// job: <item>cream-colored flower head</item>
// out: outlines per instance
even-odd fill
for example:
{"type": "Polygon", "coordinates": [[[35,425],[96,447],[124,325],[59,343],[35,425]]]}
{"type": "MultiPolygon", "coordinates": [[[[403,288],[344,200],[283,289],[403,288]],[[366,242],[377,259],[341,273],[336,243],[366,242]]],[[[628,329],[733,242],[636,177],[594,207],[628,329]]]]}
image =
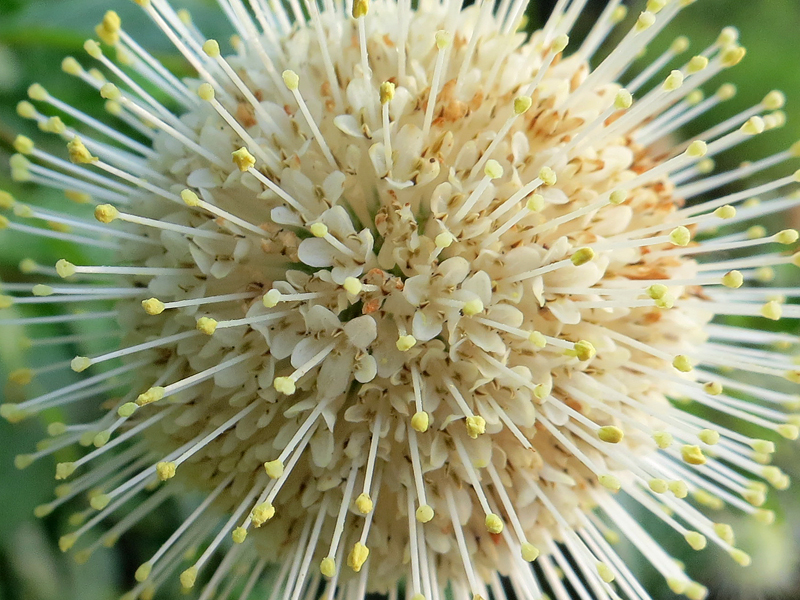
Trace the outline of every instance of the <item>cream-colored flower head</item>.
{"type": "Polygon", "coordinates": [[[561,2],[542,30],[528,36],[519,29],[527,2],[450,2],[390,0],[312,3],[220,2],[236,33],[230,53],[163,0],[137,2],[196,70],[196,79],[180,80],[133,41],[113,12],[97,28],[99,42],[85,44],[98,72],[68,58],[63,68],[101,92],[111,116],[127,124],[127,134],[93,119],[35,85],[19,112],[68,142],[69,163],[20,136],[12,166],[17,179],[68,189],[69,198],[84,203],[68,214],[5,201],[18,215],[2,225],[99,248],[96,265],[61,256],[54,269],[28,261],[24,270],[41,275],[40,285],[13,284],[5,305],[47,301],[65,309],[57,317],[8,317],[19,323],[105,321],[104,338],[119,347],[17,374],[18,384],[59,368],[83,373],[74,383],[1,410],[12,421],[84,399],[108,411],[91,423],[52,426],[53,443],[17,460],[21,467],[73,442],[97,446],[55,472],[69,483],[38,515],[90,490],[94,515],[60,541],[84,558],[175,494],[201,489],[207,497],[139,571],[132,596],[148,597],[174,573],[185,587],[208,582],[204,598],[241,564],[248,567],[247,591],[276,564],[273,590],[285,600],[314,597],[322,581],[326,596],[360,600],[370,591],[417,599],[516,597],[646,598],[645,592],[607,539],[622,536],[681,593],[694,600],[706,594],[648,532],[649,521],[662,520],[696,550],[714,545],[746,565],[729,527],[712,521],[697,507],[730,505],[764,519],[764,482],[784,488],[788,477],[768,463],[774,434],[797,438],[797,422],[780,408],[795,406],[799,371],[786,352],[795,337],[727,323],[726,315],[753,317],[750,323],[798,317],[796,288],[775,290],[759,285],[799,260],[790,252],[798,233],[754,231],[758,218],[795,205],[786,195],[798,181],[796,174],[727,195],[721,187],[798,154],[795,149],[716,175],[712,158],[784,122],[778,93],[698,137],[675,142],[677,128],[733,95],[730,89],[702,96],[707,81],[740,61],[744,54],[732,29],[692,58],[682,37],[638,76],[625,75],[631,61],[689,1],[653,0],[595,70],[587,65],[624,14],[620,1],[613,0],[582,43],[567,38],[585,2],[561,2]],[[94,544],[84,534],[136,496],[139,504],[94,544]],[[67,225],[71,231],[30,228],[20,218],[67,225]],[[184,549],[206,538],[203,553],[184,563],[184,549]],[[740,420],[764,432],[764,441],[738,432],[740,420]],[[46,114],[49,106],[67,112],[74,126],[46,114]],[[69,302],[91,302],[87,312],[71,312],[69,302]]]}

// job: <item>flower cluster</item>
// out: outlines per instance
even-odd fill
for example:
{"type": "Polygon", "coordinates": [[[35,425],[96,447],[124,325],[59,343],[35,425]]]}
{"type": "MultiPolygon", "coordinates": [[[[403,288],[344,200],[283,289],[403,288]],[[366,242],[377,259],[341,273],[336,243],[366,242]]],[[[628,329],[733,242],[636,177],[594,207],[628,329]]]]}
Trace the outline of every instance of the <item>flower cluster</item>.
{"type": "MultiPolygon", "coordinates": [[[[799,239],[794,229],[768,235],[758,220],[797,204],[787,193],[800,179],[798,173],[729,194],[715,191],[799,154],[797,147],[716,175],[712,158],[785,122],[780,92],[696,137],[677,143],[676,130],[734,95],[729,84],[704,98],[701,87],[745,56],[732,28],[694,57],[681,37],[636,77],[624,76],[632,61],[690,0],[653,0],[594,70],[589,61],[627,12],[612,0],[580,46],[568,38],[586,0],[560,1],[543,29],[530,35],[520,31],[526,0],[482,1],[466,8],[454,0],[310,2],[219,1],[235,32],[230,56],[164,0],[136,0],[196,71],[197,79],[179,80],[126,33],[117,14],[109,11],[84,49],[102,71],[67,57],[62,68],[98,91],[123,128],[105,124],[34,84],[18,112],[67,142],[69,162],[18,136],[12,166],[14,178],[64,190],[80,207],[62,212],[22,204],[4,193],[2,226],[98,248],[108,258],[97,265],[53,259],[54,268],[27,261],[21,267],[41,282],[3,284],[5,308],[49,302],[66,310],[53,317],[10,316],[4,324],[108,322],[101,337],[117,347],[104,353],[14,372],[18,385],[62,368],[85,374],[72,384],[0,409],[11,422],[80,401],[99,405],[106,412],[87,424],[50,424],[51,439],[35,453],[17,457],[20,468],[75,443],[94,449],[57,467],[58,498],[36,510],[40,516],[86,492],[93,511],[59,543],[83,560],[185,488],[206,492],[202,502],[138,571],[130,597],[147,598],[176,573],[185,589],[205,580],[204,599],[245,566],[244,598],[275,564],[273,597],[363,600],[367,591],[426,600],[510,597],[650,598],[609,541],[624,536],[677,592],[696,600],[706,595],[628,510],[634,504],[665,523],[697,551],[711,543],[747,565],[728,525],[711,521],[698,507],[730,505],[769,523],[764,481],[783,489],[789,478],[769,462],[774,443],[742,434],[739,423],[792,439],[798,436],[797,417],[787,415],[800,374],[785,351],[795,337],[725,323],[726,314],[770,320],[800,317],[798,307],[784,302],[800,290],[765,287],[780,266],[800,263],[787,249],[799,239]],[[88,530],[115,518],[117,522],[92,544],[80,544],[88,530]],[[203,552],[184,563],[186,550],[204,539],[203,552]],[[52,228],[24,225],[24,218],[58,225],[52,228]],[[768,389],[747,381],[764,376],[768,389]],[[700,417],[684,400],[706,409],[700,417]],[[203,573],[216,554],[219,567],[203,573]]],[[[46,343],[82,344],[85,336],[71,334],[46,343]]]]}

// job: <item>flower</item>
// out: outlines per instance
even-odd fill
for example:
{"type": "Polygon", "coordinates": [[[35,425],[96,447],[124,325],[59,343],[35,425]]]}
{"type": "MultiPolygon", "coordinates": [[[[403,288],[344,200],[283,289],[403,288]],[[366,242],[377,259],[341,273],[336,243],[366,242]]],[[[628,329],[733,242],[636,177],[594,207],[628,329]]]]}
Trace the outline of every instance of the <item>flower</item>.
{"type": "Polygon", "coordinates": [[[104,338],[122,338],[117,349],[12,374],[18,385],[59,368],[85,374],[75,383],[0,409],[11,422],[83,400],[106,411],[96,420],[76,425],[50,424],[51,441],[16,460],[20,468],[75,443],[95,449],[56,467],[58,498],[36,509],[39,516],[85,492],[95,513],[59,542],[83,559],[185,488],[204,491],[206,497],[137,573],[131,597],[149,597],[173,573],[187,589],[206,580],[205,598],[239,565],[248,565],[247,593],[270,564],[278,566],[272,589],[288,600],[325,590],[361,599],[369,591],[434,600],[444,597],[505,598],[507,586],[519,597],[646,598],[635,576],[607,540],[623,536],[663,575],[672,590],[694,600],[706,595],[630,512],[633,503],[668,525],[696,551],[715,544],[744,566],[750,562],[727,524],[713,522],[697,506],[734,506],[766,523],[765,481],[782,490],[789,478],[769,462],[773,441],[749,437],[750,428],[792,439],[798,436],[795,389],[800,373],[785,351],[795,337],[727,322],[728,314],[772,320],[800,317],[797,307],[784,301],[798,290],[762,286],[800,257],[785,251],[799,239],[794,229],[768,235],[758,220],[797,204],[785,191],[800,180],[800,172],[730,194],[719,189],[800,154],[797,147],[716,175],[711,158],[785,122],[779,92],[695,138],[657,148],[683,124],[733,95],[727,84],[704,100],[699,88],[745,56],[732,28],[694,58],[678,58],[688,47],[682,37],[634,79],[623,76],[631,61],[690,0],[651,0],[616,47],[592,70],[588,61],[626,12],[613,0],[579,48],[570,48],[568,35],[584,2],[560,3],[542,30],[528,36],[518,31],[526,2],[461,4],[426,1],[323,3],[220,2],[236,33],[229,57],[165,0],[136,0],[197,72],[197,79],[179,80],[126,33],[117,14],[108,12],[85,49],[103,73],[68,57],[62,67],[97,90],[124,128],[102,123],[34,84],[18,112],[67,142],[68,162],[18,136],[12,169],[16,179],[64,189],[81,206],[65,213],[21,204],[5,193],[1,203],[16,215],[1,225],[98,249],[97,265],[59,256],[54,268],[28,261],[21,267],[42,282],[9,284],[2,305],[87,303],[88,310],[51,317],[10,317],[4,323],[104,322],[104,338]],[[96,542],[84,544],[84,534],[135,498],[143,498],[96,542]],[[205,539],[204,551],[183,564],[184,550],[205,539]],[[23,225],[20,218],[54,223],[51,229],[23,225]],[[660,82],[655,75],[666,66],[676,67],[660,82]],[[59,109],[74,125],[45,113],[59,109]]]}

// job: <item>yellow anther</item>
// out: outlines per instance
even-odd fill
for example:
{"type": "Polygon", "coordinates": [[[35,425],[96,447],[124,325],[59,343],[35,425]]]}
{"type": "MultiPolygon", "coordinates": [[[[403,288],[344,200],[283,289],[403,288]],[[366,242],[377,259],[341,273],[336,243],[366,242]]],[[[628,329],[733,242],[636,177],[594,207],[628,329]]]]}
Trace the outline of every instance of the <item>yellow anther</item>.
{"type": "Polygon", "coordinates": [[[610,22],[613,24],[617,24],[621,22],[626,18],[628,11],[627,6],[621,5],[615,8],[612,13],[610,17],[610,22]]]}
{"type": "Polygon", "coordinates": [[[117,86],[112,83],[106,83],[101,86],[100,91],[101,97],[107,100],[112,101],[118,101],[122,96],[121,92],[117,86]]]}
{"type": "Polygon", "coordinates": [[[646,10],[655,14],[659,12],[666,6],[667,0],[648,0],[646,6],[646,10]]]}
{"type": "Polygon", "coordinates": [[[551,50],[554,54],[560,53],[566,48],[569,43],[569,36],[565,34],[561,34],[554,39],[552,43],[551,50]]]}
{"type": "Polygon", "coordinates": [[[415,512],[415,519],[421,523],[427,523],[433,519],[434,515],[434,509],[429,505],[425,504],[418,507],[415,512]]]}
{"type": "Polygon", "coordinates": [[[534,545],[524,541],[521,545],[521,554],[523,559],[527,562],[532,562],[536,560],[540,554],[540,551],[534,545]]]}
{"type": "Polygon", "coordinates": [[[461,310],[462,314],[466,316],[473,316],[482,312],[483,312],[484,308],[483,302],[479,298],[474,298],[474,299],[467,301],[464,305],[461,310]]]}
{"type": "Polygon", "coordinates": [[[731,545],[735,543],[735,538],[733,528],[729,524],[725,523],[714,523],[713,528],[714,532],[724,541],[728,544],[731,545]]]}
{"type": "Polygon", "coordinates": [[[434,242],[437,248],[448,248],[455,240],[455,238],[449,231],[445,231],[440,233],[435,237],[434,242]]]}
{"type": "Polygon", "coordinates": [[[152,563],[146,562],[139,566],[135,572],[134,577],[137,582],[142,582],[146,581],[149,577],[153,567],[152,563]]]}
{"type": "Polygon", "coordinates": [[[55,266],[57,273],[61,278],[67,278],[72,276],[76,274],[76,269],[75,265],[64,259],[60,259],[55,266]]]}
{"type": "Polygon", "coordinates": [[[657,478],[649,480],[648,484],[649,488],[655,493],[662,494],[667,492],[669,488],[668,483],[663,479],[657,478]]]}
{"type": "Polygon", "coordinates": [[[682,85],[684,80],[684,76],[682,72],[678,70],[673,70],[670,74],[666,79],[662,87],[666,91],[673,91],[679,89],[682,85]]]}
{"type": "Polygon", "coordinates": [[[519,96],[514,99],[514,111],[516,115],[521,115],[528,111],[532,104],[532,98],[529,96],[519,96]]]}
{"type": "Polygon", "coordinates": [[[103,52],[98,43],[94,40],[89,39],[84,42],[83,48],[92,58],[99,59],[103,56],[103,52]]]}
{"type": "Polygon", "coordinates": [[[741,566],[746,567],[751,564],[751,559],[750,555],[739,549],[731,549],[729,552],[731,558],[741,566]]]}
{"type": "Polygon", "coordinates": [[[787,229],[775,234],[775,239],[779,244],[789,245],[795,243],[800,237],[797,230],[791,229],[787,229]]]}
{"type": "Polygon", "coordinates": [[[496,179],[501,178],[504,172],[503,168],[500,163],[493,159],[488,160],[484,169],[484,174],[491,179],[496,179]]]}
{"type": "Polygon", "coordinates": [[[247,534],[247,530],[243,527],[237,527],[232,533],[231,537],[233,542],[237,544],[241,544],[245,541],[247,534]]]}
{"type": "Polygon", "coordinates": [[[688,531],[684,534],[684,538],[691,548],[697,551],[703,550],[707,546],[707,541],[706,537],[699,533],[695,531],[688,531]]]}
{"type": "Polygon", "coordinates": [[[8,210],[13,207],[16,202],[13,196],[9,193],[5,191],[0,190],[0,209],[8,210]]]}
{"type": "Polygon", "coordinates": [[[88,164],[96,162],[98,158],[92,155],[77,135],[67,145],[70,161],[76,164],[88,164]]]}
{"type": "Polygon", "coordinates": [[[313,236],[318,238],[322,238],[328,235],[329,231],[327,226],[324,223],[318,222],[311,225],[309,229],[313,236]]]}
{"type": "Polygon", "coordinates": [[[357,19],[363,17],[367,15],[369,10],[369,0],[355,0],[353,4],[352,11],[352,16],[357,19]]]}
{"type": "Polygon", "coordinates": [[[585,247],[578,250],[571,255],[570,259],[574,266],[580,266],[589,262],[596,256],[592,248],[585,247]]]}
{"type": "Polygon", "coordinates": [[[393,100],[395,94],[396,88],[395,84],[389,81],[381,83],[380,90],[380,100],[381,104],[386,104],[393,100]]]}
{"type": "Polygon", "coordinates": [[[596,350],[592,343],[586,340],[580,340],[573,345],[574,356],[578,358],[581,361],[587,361],[593,358],[596,354],[596,350]]]}
{"type": "Polygon", "coordinates": [[[488,532],[494,534],[500,534],[504,528],[504,524],[501,518],[497,514],[491,513],[486,516],[485,521],[485,525],[488,532]]]}
{"type": "Polygon", "coordinates": [[[722,393],[723,387],[721,383],[717,381],[710,381],[703,384],[703,390],[707,393],[711,395],[718,395],[722,393]]]}
{"type": "Polygon", "coordinates": [[[142,301],[142,306],[147,314],[153,316],[161,314],[165,309],[165,304],[156,298],[150,298],[142,301]]]}
{"type": "Polygon", "coordinates": [[[176,473],[176,466],[174,462],[168,461],[162,461],[156,464],[156,470],[158,477],[160,481],[166,481],[174,477],[176,473]]]}
{"type": "Polygon", "coordinates": [[[704,429],[698,434],[698,438],[704,443],[708,445],[715,445],[720,441],[720,436],[719,432],[709,429],[704,429]]]}
{"type": "Polygon", "coordinates": [[[452,35],[448,31],[440,30],[435,33],[435,43],[439,51],[443,50],[449,46],[452,40],[452,35]]]}
{"type": "Polygon", "coordinates": [[[689,62],[687,66],[687,73],[692,74],[699,72],[705,69],[708,65],[709,61],[707,57],[703,56],[694,56],[689,62]]]}
{"type": "Polygon", "coordinates": [[[547,343],[546,339],[544,335],[537,331],[531,331],[528,337],[528,341],[534,345],[539,348],[544,348],[547,343]]]}
{"type": "Polygon", "coordinates": [[[320,566],[320,571],[322,575],[328,578],[332,578],[336,573],[336,564],[334,559],[330,557],[326,557],[321,560],[320,566]]]}
{"type": "Polygon", "coordinates": [[[88,194],[71,190],[65,190],[65,197],[69,200],[77,204],[87,204],[92,201],[92,197],[88,194]]]}
{"type": "Polygon", "coordinates": [[[784,378],[790,382],[800,384],[800,370],[791,370],[784,373],[784,378]]]}
{"type": "Polygon", "coordinates": [[[552,386],[548,384],[540,384],[535,385],[533,391],[534,397],[539,400],[543,400],[549,396],[552,391],[552,386]]]}
{"type": "Polygon", "coordinates": [[[359,295],[363,288],[361,281],[354,277],[347,277],[343,283],[343,287],[349,294],[354,295],[359,295]]]}
{"type": "Polygon", "coordinates": [[[762,105],[765,109],[772,110],[783,108],[786,102],[786,97],[784,93],[778,90],[774,90],[769,92],[762,101],[762,105]]]}
{"type": "Polygon", "coordinates": [[[104,103],[105,110],[111,115],[119,117],[123,111],[122,106],[118,102],[110,100],[104,103]]]}
{"type": "Polygon", "coordinates": [[[150,388],[145,392],[141,394],[137,397],[136,404],[139,406],[143,406],[161,400],[165,394],[165,388],[160,386],[155,386],[150,388]]]}
{"type": "Polygon", "coordinates": [[[94,213],[96,220],[106,224],[110,223],[119,217],[119,211],[112,204],[103,204],[96,207],[94,213]]]}
{"type": "Polygon", "coordinates": [[[0,309],[6,309],[11,307],[14,303],[14,297],[7,295],[0,295],[0,309]]]}
{"type": "Polygon", "coordinates": [[[264,469],[268,476],[272,479],[277,479],[281,477],[284,472],[284,466],[283,462],[278,459],[270,461],[264,463],[264,469]]]}
{"type": "Polygon", "coordinates": [[[348,556],[347,563],[350,568],[355,572],[359,572],[369,556],[369,548],[365,545],[359,542],[356,542],[348,556]]]}
{"type": "Polygon", "coordinates": [[[762,133],[766,127],[764,121],[761,117],[755,116],[749,119],[741,126],[740,131],[747,135],[756,135],[762,133]]]}
{"type": "Polygon", "coordinates": [[[275,514],[275,509],[273,505],[267,502],[264,502],[254,507],[251,513],[251,520],[254,526],[257,528],[261,527],[264,523],[271,519],[275,514]]]}
{"type": "Polygon", "coordinates": [[[1,417],[10,423],[16,423],[24,419],[28,415],[25,411],[14,404],[9,403],[0,404],[0,417],[1,417]]]}
{"type": "Polygon", "coordinates": [[[543,196],[539,194],[532,194],[526,202],[526,210],[533,212],[539,212],[544,208],[545,204],[545,200],[543,196]]]}
{"type": "Polygon", "coordinates": [[[557,177],[554,171],[549,167],[544,166],[540,170],[538,176],[539,180],[540,178],[545,185],[550,186],[554,185],[557,181],[557,177]]]}
{"type": "Polygon", "coordinates": [[[29,466],[34,462],[34,457],[30,454],[22,454],[15,456],[14,463],[15,467],[19,470],[23,470],[29,466]]]}
{"type": "Polygon", "coordinates": [[[281,300],[282,295],[280,291],[276,289],[271,289],[263,296],[262,300],[262,304],[267,308],[272,308],[276,306],[281,300]]]}
{"type": "Polygon", "coordinates": [[[212,58],[218,58],[221,54],[219,44],[216,40],[212,39],[208,39],[202,46],[203,50],[208,56],[212,58]]]}
{"type": "Polygon", "coordinates": [[[135,402],[127,402],[118,408],[117,412],[118,416],[123,418],[127,418],[133,415],[139,407],[135,402]]]}
{"type": "Polygon", "coordinates": [[[640,14],[635,25],[635,31],[639,33],[643,32],[649,28],[654,24],[656,19],[655,15],[651,12],[645,11],[640,14]]]}
{"type": "Polygon", "coordinates": [[[214,334],[219,323],[215,319],[208,317],[201,317],[196,324],[196,329],[201,332],[205,334],[210,336],[214,334]]]}
{"type": "Polygon", "coordinates": [[[693,367],[691,363],[689,358],[685,355],[677,355],[673,360],[672,364],[675,369],[682,372],[688,372],[692,371],[693,367]]]}
{"type": "Polygon", "coordinates": [[[606,583],[610,583],[614,581],[615,577],[614,573],[608,565],[602,562],[598,562],[596,566],[597,572],[601,579],[606,583]]]}
{"type": "Polygon", "coordinates": [[[184,589],[190,589],[194,586],[198,573],[198,566],[192,566],[181,573],[179,579],[181,584],[184,589]]]}
{"type": "Polygon", "coordinates": [[[255,157],[244,147],[232,152],[232,159],[241,172],[246,172],[255,165],[256,161],[255,157]]]}
{"type": "Polygon", "coordinates": [[[466,430],[470,438],[475,439],[485,433],[485,427],[486,423],[484,418],[477,415],[466,417],[466,430]]]}
{"type": "Polygon", "coordinates": [[[766,303],[761,307],[760,312],[762,316],[768,319],[777,321],[781,318],[782,314],[782,307],[780,303],[773,300],[766,303]]]}
{"type": "Polygon", "coordinates": [[[615,190],[610,194],[609,199],[610,204],[617,205],[621,204],[627,200],[628,196],[627,191],[621,190],[615,190]]]}
{"type": "Polygon", "coordinates": [[[678,36],[672,43],[670,47],[670,51],[674,54],[679,54],[684,52],[688,49],[690,45],[690,41],[688,37],[684,36],[678,36]]]}
{"type": "Polygon", "coordinates": [[[79,356],[75,356],[71,361],[70,365],[72,370],[79,373],[84,371],[90,367],[92,363],[91,359],[87,357],[79,356]]]}
{"type": "Polygon", "coordinates": [[[430,422],[430,418],[427,412],[423,411],[418,411],[411,417],[411,425],[414,430],[418,432],[422,433],[426,432],[429,426],[430,422]]]}
{"type": "Polygon", "coordinates": [[[713,214],[717,217],[723,219],[730,219],[736,216],[737,211],[734,206],[729,205],[725,205],[716,209],[713,214]]]}
{"type": "Polygon", "coordinates": [[[705,156],[708,148],[707,143],[701,140],[694,140],[688,147],[685,153],[687,157],[695,158],[699,158],[705,156]]]}
{"type": "Polygon", "coordinates": [[[199,86],[197,91],[198,95],[202,100],[207,101],[212,101],[215,97],[215,91],[212,85],[208,83],[204,83],[199,86]]]}
{"type": "Polygon", "coordinates": [[[647,288],[646,291],[649,297],[655,300],[663,298],[667,294],[669,290],[667,286],[662,284],[653,284],[647,288]]]}
{"type": "Polygon", "coordinates": [[[180,194],[182,199],[186,205],[192,207],[196,207],[200,205],[200,200],[197,194],[191,190],[185,188],[180,194]]]}
{"type": "Polygon", "coordinates": [[[396,343],[396,348],[402,352],[406,352],[416,345],[417,341],[413,335],[407,334],[399,337],[396,343]]]}
{"type": "Polygon", "coordinates": [[[291,91],[296,91],[299,87],[299,77],[297,73],[292,70],[285,70],[282,74],[282,78],[286,87],[291,91]]]}
{"type": "Polygon", "coordinates": [[[677,498],[682,499],[688,497],[688,487],[686,483],[680,480],[676,480],[669,482],[669,489],[672,494],[677,498]]]}
{"type": "Polygon", "coordinates": [[[685,101],[691,106],[695,106],[701,102],[704,98],[704,94],[702,90],[697,89],[693,91],[687,95],[685,101]]]}
{"type": "Polygon", "coordinates": [[[296,392],[296,388],[295,381],[290,377],[276,377],[273,382],[274,389],[280,393],[287,395],[291,395],[296,392]]]}
{"type": "Polygon", "coordinates": [[[775,520],[775,512],[771,510],[765,509],[757,509],[753,514],[756,519],[760,524],[765,525],[770,525],[774,524],[775,520]]]}
{"type": "Polygon", "coordinates": [[[76,76],[80,75],[83,71],[83,69],[76,59],[74,57],[68,56],[63,59],[61,65],[62,70],[66,73],[70,75],[76,76]]]}
{"type": "Polygon", "coordinates": [[[668,432],[655,432],[652,436],[657,445],[661,449],[665,449],[669,448],[672,444],[674,440],[673,436],[668,432]]]}
{"type": "Polygon", "coordinates": [[[362,493],[356,498],[355,503],[357,508],[362,515],[368,514],[374,509],[374,504],[372,500],[369,495],[365,493],[362,493]]]}
{"type": "Polygon", "coordinates": [[[55,478],[58,480],[62,480],[67,478],[74,473],[77,467],[74,462],[64,462],[56,464],[56,473],[55,478]]]}
{"type": "Polygon", "coordinates": [[[90,502],[90,506],[97,511],[101,510],[107,506],[110,501],[110,497],[106,494],[98,494],[91,497],[90,502]]]}
{"type": "Polygon", "coordinates": [[[771,454],[775,452],[775,444],[771,441],[759,439],[751,439],[749,443],[750,445],[756,452],[766,454],[771,454]]]}
{"type": "Polygon", "coordinates": [[[623,110],[627,109],[631,107],[633,102],[633,97],[631,93],[627,90],[623,88],[618,91],[615,97],[614,105],[615,109],[619,110],[623,110]]]}
{"type": "Polygon", "coordinates": [[[793,440],[797,440],[800,435],[800,428],[796,425],[787,423],[779,425],[776,429],[779,435],[780,435],[786,439],[793,440]]]}
{"type": "Polygon", "coordinates": [[[618,492],[621,488],[621,484],[619,480],[616,476],[609,474],[599,475],[598,480],[601,485],[607,489],[613,492],[618,492]]]}
{"type": "Polygon", "coordinates": [[[41,130],[48,133],[52,133],[58,135],[63,135],[66,131],[66,126],[63,122],[60,117],[54,116],[47,119],[47,121],[40,123],[39,126],[41,130]]]}
{"type": "Polygon", "coordinates": [[[29,138],[22,135],[18,135],[13,142],[13,146],[16,151],[22,154],[27,155],[33,152],[35,145],[33,141],[29,138]]]}
{"type": "Polygon", "coordinates": [[[736,46],[723,51],[721,54],[720,62],[723,67],[730,68],[739,64],[746,54],[745,48],[740,46],[736,46]]]}
{"type": "Polygon", "coordinates": [[[77,541],[78,537],[75,533],[71,533],[60,537],[58,542],[59,548],[62,552],[66,552],[74,546],[77,541]]]}
{"type": "Polygon", "coordinates": [[[620,442],[624,437],[624,433],[622,429],[614,426],[603,426],[598,429],[597,434],[598,438],[603,442],[615,444],[620,442]]]}
{"type": "Polygon", "coordinates": [[[684,462],[693,465],[702,465],[706,463],[707,459],[698,445],[684,445],[681,449],[681,455],[684,462]]]}
{"type": "Polygon", "coordinates": [[[29,384],[32,380],[34,375],[34,371],[29,368],[22,368],[11,371],[8,376],[8,380],[13,383],[20,386],[24,386],[29,384]]]}

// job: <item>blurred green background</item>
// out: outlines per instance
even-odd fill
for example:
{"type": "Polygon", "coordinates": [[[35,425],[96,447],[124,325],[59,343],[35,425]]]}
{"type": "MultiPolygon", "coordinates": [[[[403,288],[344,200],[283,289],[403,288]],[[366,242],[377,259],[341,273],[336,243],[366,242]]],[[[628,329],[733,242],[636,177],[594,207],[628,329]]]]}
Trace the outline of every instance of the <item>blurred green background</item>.
{"type": "MultiPolygon", "coordinates": [[[[49,413],[13,427],[0,419],[0,600],[104,600],[117,597],[131,586],[132,573],[180,518],[181,507],[171,505],[124,535],[115,549],[98,551],[82,566],[57,551],[57,538],[69,529],[70,508],[81,510],[84,506],[72,505],[40,521],[32,516],[33,507],[52,498],[54,462],[46,458],[21,472],[13,467],[15,453],[30,452],[45,434],[46,424],[64,416],[49,413]]],[[[107,8],[120,12],[125,29],[179,74],[190,74],[166,41],[132,1],[119,0],[0,0],[0,188],[29,203],[64,207],[63,193],[11,182],[7,165],[15,135],[23,133],[61,153],[60,145],[17,116],[14,108],[32,82],[42,83],[51,93],[94,114],[103,114],[100,96],[60,70],[61,57],[70,53],[84,60],[82,45],[107,8]]],[[[775,153],[800,138],[800,51],[796,42],[800,23],[800,3],[796,0],[701,0],[681,14],[635,65],[634,71],[642,69],[678,35],[689,35],[697,52],[713,42],[722,26],[737,25],[749,54],[742,64],[712,81],[705,91],[712,93],[724,80],[737,84],[740,94],[692,126],[695,133],[759,101],[769,91],[777,87],[788,94],[786,127],[754,139],[718,162],[720,169],[775,153]]],[[[773,599],[800,599],[797,564],[800,523],[800,486],[784,492],[773,492],[768,505],[779,513],[778,524],[768,528],[735,514],[716,513],[713,519],[734,523],[743,548],[754,555],[753,567],[742,569],[716,549],[695,554],[673,536],[662,538],[666,548],[687,564],[690,574],[711,587],[712,598],[773,599]]],[[[25,332],[14,326],[1,326],[0,337],[0,397],[13,401],[40,388],[36,381],[24,390],[6,381],[8,373],[29,363],[38,366],[73,357],[77,349],[26,350],[20,342],[25,332]]],[[[85,258],[84,250],[3,230],[0,234],[0,282],[29,281],[16,270],[21,259],[30,257],[50,266],[56,257],[85,258]]],[[[229,32],[213,0],[181,0],[175,4],[191,10],[195,21],[209,37],[226,38],[229,32]]],[[[797,449],[786,442],[774,461],[796,478],[800,473],[797,449]]],[[[652,572],[640,571],[655,600],[673,597],[652,572]]],[[[531,0],[531,24],[540,24],[554,2],[531,0]]],[[[576,29],[585,31],[606,2],[590,0],[586,16],[576,29]]],[[[67,334],[62,326],[36,329],[36,337],[67,334]]],[[[71,373],[46,381],[48,389],[67,384],[71,373]]],[[[633,1],[629,21],[645,3],[633,1]]],[[[783,216],[793,222],[782,226],[799,226],[797,215],[783,216]]],[[[638,556],[630,552],[628,560],[637,561],[638,556]]],[[[14,314],[6,309],[0,319],[14,314]]]]}

